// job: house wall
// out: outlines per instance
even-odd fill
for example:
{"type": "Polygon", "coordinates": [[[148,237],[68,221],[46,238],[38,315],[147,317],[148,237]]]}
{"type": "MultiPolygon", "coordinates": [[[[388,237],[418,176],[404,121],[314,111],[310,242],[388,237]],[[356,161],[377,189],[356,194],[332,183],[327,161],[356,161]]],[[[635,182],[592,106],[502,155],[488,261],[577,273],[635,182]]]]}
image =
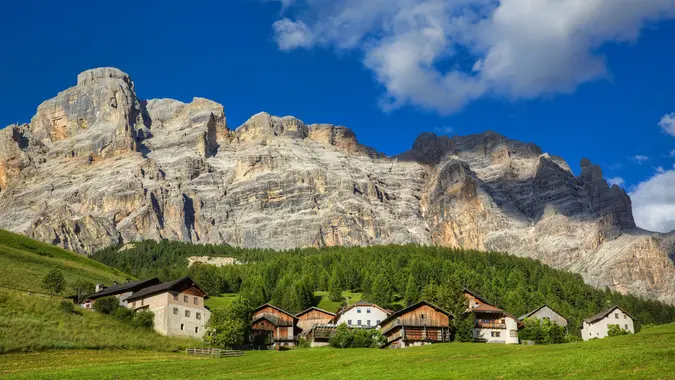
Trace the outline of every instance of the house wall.
{"type": "MultiPolygon", "coordinates": [[[[518,331],[518,325],[516,320],[508,316],[503,316],[494,319],[501,323],[502,318],[505,322],[506,329],[474,328],[474,339],[482,340],[488,343],[519,344],[518,331]],[[499,333],[499,337],[493,336],[493,333],[499,333]]],[[[480,316],[481,320],[486,317],[480,316]]]]}
{"type": "Polygon", "coordinates": [[[345,324],[353,326],[359,326],[358,322],[361,321],[361,326],[366,327],[376,328],[379,323],[387,318],[387,314],[379,308],[372,306],[355,306],[340,315],[337,321],[337,324],[345,323],[345,324]],[[351,324],[348,322],[351,321],[351,324]]]}
{"type": "Polygon", "coordinates": [[[604,338],[608,336],[608,326],[614,324],[619,325],[619,327],[632,333],[635,333],[633,319],[618,308],[616,308],[604,318],[591,324],[584,321],[581,334],[584,341],[596,338],[604,338]]]}
{"type": "Polygon", "coordinates": [[[129,303],[128,307],[135,309],[147,309],[151,311],[155,314],[154,322],[156,331],[162,335],[190,337],[200,339],[202,338],[205,332],[207,323],[211,314],[209,310],[204,307],[203,297],[197,289],[189,288],[182,292],[167,292],[156,294],[152,296],[129,303]],[[186,294],[188,297],[188,302],[183,301],[186,294]],[[196,305],[193,297],[197,297],[196,305]],[[177,296],[178,300],[173,299],[177,296]]]}
{"type": "Polygon", "coordinates": [[[319,310],[312,310],[308,312],[299,316],[298,319],[297,326],[301,329],[303,333],[308,331],[313,326],[317,324],[326,324],[330,322],[334,318],[333,314],[326,313],[319,310]]]}
{"type": "Polygon", "coordinates": [[[279,318],[292,324],[293,324],[294,318],[294,317],[289,315],[274,308],[270,306],[267,306],[257,311],[253,314],[253,319],[254,319],[258,316],[264,314],[273,314],[279,318]]]}
{"type": "Polygon", "coordinates": [[[565,318],[558,314],[547,306],[545,306],[528,318],[546,319],[547,318],[556,324],[560,326],[567,327],[568,322],[565,318]]]}

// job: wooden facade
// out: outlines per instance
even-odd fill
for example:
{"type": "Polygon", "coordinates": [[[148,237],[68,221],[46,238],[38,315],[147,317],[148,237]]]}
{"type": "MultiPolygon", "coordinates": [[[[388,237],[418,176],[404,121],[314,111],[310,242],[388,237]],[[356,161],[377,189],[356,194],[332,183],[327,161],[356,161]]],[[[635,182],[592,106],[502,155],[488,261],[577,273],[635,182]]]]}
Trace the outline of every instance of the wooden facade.
{"type": "Polygon", "coordinates": [[[302,335],[308,333],[313,326],[318,325],[328,324],[335,318],[336,314],[320,309],[316,307],[311,307],[297,314],[298,321],[297,325],[300,330],[302,335]]]}
{"type": "Polygon", "coordinates": [[[294,346],[297,341],[297,335],[299,330],[297,326],[298,318],[291,314],[275,306],[269,304],[265,304],[253,311],[251,326],[251,337],[252,341],[259,345],[277,345],[294,346]]]}
{"type": "Polygon", "coordinates": [[[393,314],[381,323],[381,332],[387,341],[384,347],[397,348],[428,343],[445,342],[450,342],[450,321],[453,316],[449,313],[429,303],[422,301],[393,314]]]}

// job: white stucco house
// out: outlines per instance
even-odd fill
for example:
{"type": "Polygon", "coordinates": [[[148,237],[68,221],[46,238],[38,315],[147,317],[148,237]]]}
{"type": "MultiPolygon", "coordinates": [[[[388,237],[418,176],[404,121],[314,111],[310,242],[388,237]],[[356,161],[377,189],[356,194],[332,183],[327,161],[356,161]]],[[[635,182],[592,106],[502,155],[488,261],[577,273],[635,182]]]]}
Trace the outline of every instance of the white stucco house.
{"type": "Polygon", "coordinates": [[[375,304],[364,301],[360,301],[356,303],[339,310],[335,318],[335,324],[338,325],[342,323],[355,327],[377,328],[381,321],[385,320],[391,312],[375,304]]]}
{"type": "Polygon", "coordinates": [[[584,320],[581,332],[582,337],[584,341],[597,338],[604,338],[608,336],[608,330],[610,325],[617,325],[622,329],[634,334],[634,321],[631,315],[618,306],[612,306],[612,307],[587,319],[584,320]]]}
{"type": "Polygon", "coordinates": [[[516,317],[505,311],[493,305],[476,293],[470,290],[465,288],[463,293],[468,300],[469,306],[466,312],[473,314],[475,321],[475,325],[473,334],[474,340],[479,342],[509,344],[519,344],[518,331],[523,325],[516,317]]]}

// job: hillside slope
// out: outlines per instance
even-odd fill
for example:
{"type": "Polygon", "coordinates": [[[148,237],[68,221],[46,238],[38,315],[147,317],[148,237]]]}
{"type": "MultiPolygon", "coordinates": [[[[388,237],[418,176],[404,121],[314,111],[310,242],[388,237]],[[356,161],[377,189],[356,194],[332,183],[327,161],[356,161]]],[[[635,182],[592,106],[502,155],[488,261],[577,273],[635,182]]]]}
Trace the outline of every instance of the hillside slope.
{"type": "Polygon", "coordinates": [[[46,292],[41,286],[41,280],[50,269],[57,268],[62,271],[67,282],[73,282],[79,279],[86,280],[92,283],[102,283],[110,285],[114,281],[122,282],[130,276],[116,269],[110,267],[81,255],[68,251],[56,246],[30,239],[24,236],[6,231],[0,229],[0,268],[2,268],[2,276],[0,276],[0,287],[39,293],[46,292]]]}
{"type": "Polygon", "coordinates": [[[397,157],[387,157],[360,144],[348,128],[324,124],[307,125],[296,118],[259,113],[234,130],[227,127],[223,106],[200,97],[187,104],[171,99],[139,100],[130,76],[112,67],[81,72],[75,85],[40,105],[30,124],[10,126],[0,131],[0,226],[83,254],[106,246],[145,239],[167,239],[198,243],[225,243],[238,246],[283,249],[312,246],[393,244],[416,243],[494,251],[538,259],[547,264],[581,274],[587,283],[675,303],[675,266],[669,256],[675,254],[675,234],[660,234],[638,229],[633,221],[630,198],[622,188],[608,185],[599,166],[583,159],[578,177],[563,159],[546,153],[536,145],[513,140],[493,132],[450,138],[429,133],[421,134],[409,151],[397,157]]]}
{"type": "Polygon", "coordinates": [[[224,359],[202,359],[175,354],[159,354],[144,352],[57,352],[42,354],[38,357],[32,354],[0,355],[0,375],[14,379],[32,379],[101,378],[134,379],[140,378],[159,379],[205,378],[214,379],[258,379],[263,378],[286,379],[501,379],[671,379],[675,371],[675,354],[672,343],[675,339],[675,325],[665,325],[636,335],[604,339],[574,344],[530,346],[518,346],[460,343],[441,344],[397,350],[320,348],[285,351],[251,351],[241,357],[224,359]]]}

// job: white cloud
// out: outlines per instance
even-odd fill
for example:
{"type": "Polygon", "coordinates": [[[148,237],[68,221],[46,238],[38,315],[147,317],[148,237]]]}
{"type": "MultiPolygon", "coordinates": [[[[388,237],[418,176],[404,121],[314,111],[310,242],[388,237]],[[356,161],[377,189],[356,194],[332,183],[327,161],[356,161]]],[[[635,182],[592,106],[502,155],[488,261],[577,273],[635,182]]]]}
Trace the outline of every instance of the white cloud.
{"type": "MultiPolygon", "coordinates": [[[[666,115],[660,120],[659,125],[664,133],[665,133],[671,136],[675,137],[675,113],[671,113],[666,115]]],[[[675,155],[675,150],[674,150],[670,152],[671,156],[675,155]]]]}
{"type": "Polygon", "coordinates": [[[675,150],[671,150],[669,153],[669,157],[675,157],[675,150]]]}
{"type": "Polygon", "coordinates": [[[450,126],[438,126],[434,128],[435,133],[444,134],[446,135],[454,133],[454,128],[450,126]]]}
{"type": "Polygon", "coordinates": [[[619,177],[615,177],[611,178],[608,178],[607,181],[610,186],[615,185],[622,187],[625,185],[625,181],[623,178],[619,177]]]}
{"type": "Polygon", "coordinates": [[[665,171],[663,167],[661,166],[657,166],[659,167],[655,167],[657,168],[655,169],[657,173],[664,173],[665,171]]]}
{"type": "Polygon", "coordinates": [[[651,178],[639,184],[630,195],[632,200],[634,217],[637,225],[642,228],[655,231],[664,232],[668,232],[675,229],[675,190],[675,170],[671,170],[657,174],[651,178]]]}
{"type": "Polygon", "coordinates": [[[544,94],[570,93],[580,84],[607,76],[607,67],[600,48],[609,43],[637,41],[642,28],[648,23],[675,17],[675,0],[499,0],[294,0],[277,0],[289,7],[285,12],[289,17],[274,23],[275,36],[281,50],[321,46],[344,50],[358,50],[362,52],[364,65],[373,71],[376,78],[386,89],[380,105],[386,110],[410,104],[432,109],[444,114],[454,112],[473,100],[486,96],[499,96],[513,99],[537,97],[544,94]]]}
{"type": "Polygon", "coordinates": [[[642,164],[650,160],[650,157],[643,155],[636,155],[632,157],[629,157],[629,159],[641,165],[642,164]]]}

